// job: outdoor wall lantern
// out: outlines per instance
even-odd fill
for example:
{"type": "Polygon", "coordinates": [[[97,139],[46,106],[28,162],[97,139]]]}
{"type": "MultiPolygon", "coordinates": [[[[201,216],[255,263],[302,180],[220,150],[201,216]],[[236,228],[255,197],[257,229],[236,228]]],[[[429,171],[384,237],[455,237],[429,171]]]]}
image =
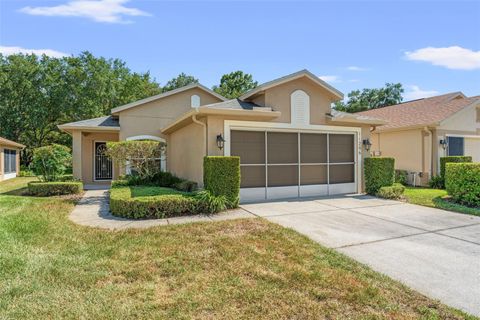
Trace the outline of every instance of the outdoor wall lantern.
{"type": "Polygon", "coordinates": [[[440,142],[440,144],[444,150],[446,150],[448,143],[449,142],[445,139],[441,139],[440,142]]]}
{"type": "Polygon", "coordinates": [[[216,138],[217,147],[221,150],[222,148],[223,150],[225,140],[224,139],[222,135],[220,134],[218,134],[216,138]]]}
{"type": "Polygon", "coordinates": [[[372,144],[369,139],[364,139],[362,143],[365,148],[367,152],[369,151],[372,145],[372,144]]]}

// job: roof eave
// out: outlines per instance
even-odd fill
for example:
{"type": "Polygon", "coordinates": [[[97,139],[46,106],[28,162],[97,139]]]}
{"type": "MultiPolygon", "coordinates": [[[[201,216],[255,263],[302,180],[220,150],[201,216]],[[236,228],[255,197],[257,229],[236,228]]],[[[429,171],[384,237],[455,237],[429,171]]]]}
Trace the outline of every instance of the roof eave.
{"type": "Polygon", "coordinates": [[[120,131],[120,127],[108,127],[88,126],[77,126],[61,125],[56,126],[61,130],[67,132],[69,132],[75,130],[86,131],[107,132],[118,132],[120,131]]]}
{"type": "Polygon", "coordinates": [[[213,108],[201,108],[194,109],[186,113],[178,118],[161,130],[162,134],[168,134],[174,131],[183,126],[183,124],[190,122],[191,117],[195,115],[214,115],[237,116],[259,118],[263,120],[268,119],[273,119],[277,118],[281,116],[281,112],[277,111],[246,110],[213,108]]]}

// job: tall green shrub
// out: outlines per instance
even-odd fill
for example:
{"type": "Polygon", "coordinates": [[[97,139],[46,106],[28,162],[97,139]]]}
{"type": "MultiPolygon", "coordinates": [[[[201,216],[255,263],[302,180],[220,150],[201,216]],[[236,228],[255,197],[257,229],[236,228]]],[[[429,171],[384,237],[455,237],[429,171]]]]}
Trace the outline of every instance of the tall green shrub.
{"type": "Polygon", "coordinates": [[[203,168],[204,170],[204,188],[209,191],[215,196],[220,196],[225,195],[227,199],[229,208],[237,207],[239,203],[240,177],[240,157],[210,156],[208,156],[204,158],[203,168]]]}
{"type": "Polygon", "coordinates": [[[480,163],[447,163],[445,171],[446,190],[453,200],[462,204],[476,207],[480,207],[480,163]]]}
{"type": "Polygon", "coordinates": [[[445,177],[445,169],[446,163],[462,163],[466,162],[467,163],[471,163],[472,161],[472,157],[470,156],[448,156],[444,157],[440,157],[440,175],[444,181],[445,177]]]}
{"type": "Polygon", "coordinates": [[[381,187],[389,186],[393,185],[395,176],[394,165],[394,158],[374,157],[365,159],[364,172],[365,178],[366,192],[373,195],[377,194],[381,187]]]}
{"type": "Polygon", "coordinates": [[[72,158],[69,148],[65,146],[56,144],[37,148],[33,150],[33,156],[31,165],[35,174],[39,176],[41,180],[46,182],[57,181],[61,175],[63,175],[69,166],[71,166],[72,158]]]}

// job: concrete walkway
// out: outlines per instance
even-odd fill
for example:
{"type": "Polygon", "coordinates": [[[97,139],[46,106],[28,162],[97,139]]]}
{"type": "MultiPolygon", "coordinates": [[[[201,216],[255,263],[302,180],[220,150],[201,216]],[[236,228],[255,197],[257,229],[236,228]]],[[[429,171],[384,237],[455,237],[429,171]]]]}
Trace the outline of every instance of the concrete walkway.
{"type": "Polygon", "coordinates": [[[97,187],[86,191],[84,195],[69,216],[70,220],[80,225],[108,229],[113,230],[120,229],[137,228],[141,229],[155,226],[173,224],[177,224],[207,221],[215,221],[255,217],[254,215],[240,208],[213,215],[201,215],[177,217],[162,219],[136,220],[116,217],[111,214],[109,209],[108,192],[108,187],[97,187]]]}
{"type": "Polygon", "coordinates": [[[391,277],[428,296],[438,299],[447,304],[473,314],[480,315],[480,217],[454,213],[447,211],[399,202],[379,199],[367,196],[346,196],[302,201],[296,200],[242,205],[243,209],[274,222],[293,229],[328,247],[333,248],[391,277]]]}

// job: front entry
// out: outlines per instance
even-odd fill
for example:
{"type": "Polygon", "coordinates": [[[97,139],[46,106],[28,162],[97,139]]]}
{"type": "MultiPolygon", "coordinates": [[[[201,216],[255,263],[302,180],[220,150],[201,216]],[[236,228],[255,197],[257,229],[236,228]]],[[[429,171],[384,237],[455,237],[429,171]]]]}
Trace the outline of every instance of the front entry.
{"type": "Polygon", "coordinates": [[[353,193],[357,192],[356,169],[357,164],[355,143],[356,135],[352,133],[328,132],[315,132],[259,130],[231,130],[231,155],[240,156],[241,168],[241,188],[240,193],[241,201],[255,201],[260,200],[353,193]]]}
{"type": "Polygon", "coordinates": [[[113,175],[113,167],[111,158],[105,154],[106,148],[106,142],[95,142],[94,169],[94,180],[97,181],[111,180],[113,175]]]}

